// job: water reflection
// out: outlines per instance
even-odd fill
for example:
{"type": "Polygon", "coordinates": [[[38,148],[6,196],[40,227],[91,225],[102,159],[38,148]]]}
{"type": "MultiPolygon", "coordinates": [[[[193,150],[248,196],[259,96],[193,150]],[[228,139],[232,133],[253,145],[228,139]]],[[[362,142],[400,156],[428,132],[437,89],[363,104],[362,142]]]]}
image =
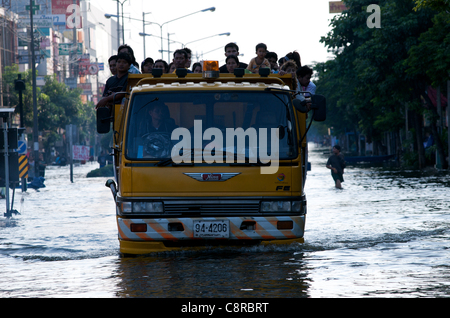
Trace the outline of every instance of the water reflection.
{"type": "Polygon", "coordinates": [[[239,298],[254,297],[306,297],[309,285],[309,281],[303,258],[303,253],[297,253],[294,257],[291,252],[273,252],[222,250],[220,251],[187,252],[174,255],[151,257],[121,258],[116,274],[119,279],[117,297],[235,297],[239,298]]]}

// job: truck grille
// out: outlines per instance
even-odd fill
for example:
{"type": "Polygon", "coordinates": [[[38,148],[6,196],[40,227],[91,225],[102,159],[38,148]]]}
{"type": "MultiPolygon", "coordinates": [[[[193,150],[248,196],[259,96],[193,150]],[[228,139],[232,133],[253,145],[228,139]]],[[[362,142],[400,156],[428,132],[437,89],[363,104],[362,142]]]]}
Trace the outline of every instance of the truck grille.
{"type": "Polygon", "coordinates": [[[195,201],[165,201],[164,204],[165,214],[200,215],[206,215],[211,214],[218,215],[255,214],[259,214],[259,200],[254,200],[232,201],[234,202],[217,200],[215,201],[203,201],[197,200],[195,201]]]}

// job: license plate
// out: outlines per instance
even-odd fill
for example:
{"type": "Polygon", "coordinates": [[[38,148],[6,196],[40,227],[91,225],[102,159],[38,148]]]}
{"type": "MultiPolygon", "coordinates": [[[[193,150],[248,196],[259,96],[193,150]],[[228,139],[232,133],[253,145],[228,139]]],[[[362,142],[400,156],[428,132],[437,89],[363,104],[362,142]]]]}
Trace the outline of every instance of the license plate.
{"type": "Polygon", "coordinates": [[[194,229],[194,238],[229,238],[229,220],[204,220],[200,221],[193,221],[194,229]]]}

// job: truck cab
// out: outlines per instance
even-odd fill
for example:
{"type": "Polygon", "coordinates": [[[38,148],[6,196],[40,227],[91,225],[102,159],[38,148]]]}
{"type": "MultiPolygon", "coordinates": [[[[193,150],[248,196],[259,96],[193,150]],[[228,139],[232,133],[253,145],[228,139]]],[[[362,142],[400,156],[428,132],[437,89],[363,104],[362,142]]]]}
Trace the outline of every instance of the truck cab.
{"type": "Polygon", "coordinates": [[[97,113],[98,131],[102,133],[108,132],[112,121],[113,133],[114,180],[108,180],[106,186],[111,189],[115,201],[120,252],[124,254],[145,254],[155,252],[226,245],[289,244],[303,241],[307,208],[304,187],[306,179],[306,155],[307,111],[312,104],[313,114],[311,119],[324,120],[325,99],[318,95],[313,97],[310,104],[301,103],[295,96],[290,75],[281,76],[268,74],[219,74],[215,70],[201,74],[188,74],[178,69],[176,74],[129,74],[126,97],[111,108],[100,108],[97,113]]]}

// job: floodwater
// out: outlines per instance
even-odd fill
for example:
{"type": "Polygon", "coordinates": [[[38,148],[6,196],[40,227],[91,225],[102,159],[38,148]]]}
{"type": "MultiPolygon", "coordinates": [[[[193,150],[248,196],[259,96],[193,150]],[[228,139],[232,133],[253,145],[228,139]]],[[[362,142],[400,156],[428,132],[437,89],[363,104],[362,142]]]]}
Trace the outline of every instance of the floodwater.
{"type": "MultiPolygon", "coordinates": [[[[16,191],[14,206],[21,214],[9,220],[0,216],[0,298],[108,297],[193,297],[273,298],[322,297],[450,297],[450,176],[447,172],[427,173],[368,167],[347,167],[342,190],[335,189],[329,170],[324,167],[328,156],[311,144],[309,160],[313,163],[306,185],[308,204],[305,244],[296,244],[286,247],[249,247],[236,249],[228,248],[203,251],[169,253],[131,258],[124,258],[119,255],[114,205],[110,190],[103,185],[107,178],[86,178],[86,173],[98,167],[96,163],[74,167],[74,184],[69,180],[69,167],[50,167],[46,172],[46,187],[37,191],[30,189],[26,192],[16,191]]],[[[5,209],[5,200],[1,200],[2,214],[5,209]]]]}

